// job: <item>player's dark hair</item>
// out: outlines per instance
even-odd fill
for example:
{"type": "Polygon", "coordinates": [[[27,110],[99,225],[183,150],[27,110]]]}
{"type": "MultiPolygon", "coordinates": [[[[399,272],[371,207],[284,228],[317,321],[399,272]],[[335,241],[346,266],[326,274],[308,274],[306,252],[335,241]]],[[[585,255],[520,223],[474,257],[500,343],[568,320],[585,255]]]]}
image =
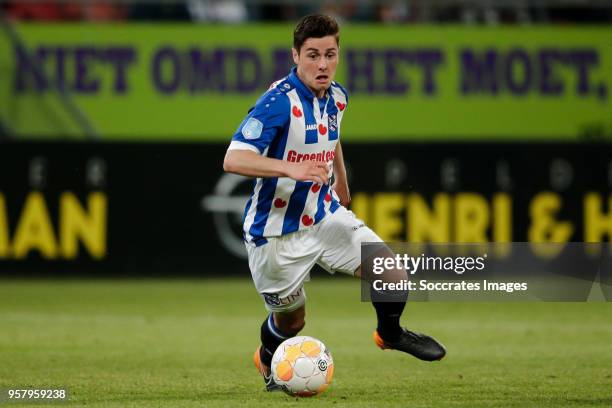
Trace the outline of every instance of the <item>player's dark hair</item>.
{"type": "Polygon", "coordinates": [[[293,46],[299,53],[304,42],[309,38],[322,38],[331,35],[335,36],[337,45],[339,45],[339,26],[336,20],[330,16],[319,14],[312,14],[303,17],[297,24],[294,31],[294,37],[293,46]]]}

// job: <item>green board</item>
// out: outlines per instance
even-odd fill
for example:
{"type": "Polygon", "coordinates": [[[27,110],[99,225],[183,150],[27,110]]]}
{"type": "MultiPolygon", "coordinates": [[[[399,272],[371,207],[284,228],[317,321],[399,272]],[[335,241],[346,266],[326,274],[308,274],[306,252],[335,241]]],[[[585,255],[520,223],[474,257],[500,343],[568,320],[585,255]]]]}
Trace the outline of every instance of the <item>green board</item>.
{"type": "MultiPolygon", "coordinates": [[[[609,94],[612,78],[612,28],[512,27],[493,28],[442,26],[398,27],[347,24],[341,31],[341,58],[336,78],[350,93],[349,107],[343,123],[343,141],[426,140],[579,140],[587,134],[612,134],[612,105],[609,94]]],[[[285,75],[291,66],[292,27],[288,25],[251,25],[235,26],[124,24],[27,24],[14,27],[26,46],[22,52],[5,36],[0,37],[0,119],[20,137],[85,137],[83,128],[65,106],[67,100],[82,112],[96,132],[105,140],[228,140],[248,110],[273,81],[285,75]]]]}

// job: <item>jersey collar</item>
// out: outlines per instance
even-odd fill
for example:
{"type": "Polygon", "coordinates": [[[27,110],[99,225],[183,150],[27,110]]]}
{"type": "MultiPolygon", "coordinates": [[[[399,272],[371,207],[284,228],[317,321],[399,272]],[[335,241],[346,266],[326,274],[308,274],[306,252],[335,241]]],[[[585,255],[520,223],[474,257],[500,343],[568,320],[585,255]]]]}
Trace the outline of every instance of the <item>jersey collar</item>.
{"type": "MultiPolygon", "coordinates": [[[[316,98],[312,91],[300,80],[297,74],[297,67],[293,67],[288,77],[289,80],[293,86],[297,89],[300,94],[306,98],[311,99],[316,98]]],[[[327,88],[324,98],[328,98],[329,94],[329,88],[327,88]]]]}

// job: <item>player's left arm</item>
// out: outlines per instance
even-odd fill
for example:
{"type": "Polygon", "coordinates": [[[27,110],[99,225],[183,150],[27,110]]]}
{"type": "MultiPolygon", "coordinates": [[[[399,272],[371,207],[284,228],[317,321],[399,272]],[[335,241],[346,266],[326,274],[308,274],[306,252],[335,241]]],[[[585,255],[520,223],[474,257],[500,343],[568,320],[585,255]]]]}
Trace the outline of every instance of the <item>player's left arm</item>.
{"type": "Polygon", "coordinates": [[[350,204],[351,199],[343,156],[341,145],[339,140],[336,145],[333,165],[334,177],[335,181],[332,187],[338,196],[340,200],[340,204],[346,207],[350,204]]]}

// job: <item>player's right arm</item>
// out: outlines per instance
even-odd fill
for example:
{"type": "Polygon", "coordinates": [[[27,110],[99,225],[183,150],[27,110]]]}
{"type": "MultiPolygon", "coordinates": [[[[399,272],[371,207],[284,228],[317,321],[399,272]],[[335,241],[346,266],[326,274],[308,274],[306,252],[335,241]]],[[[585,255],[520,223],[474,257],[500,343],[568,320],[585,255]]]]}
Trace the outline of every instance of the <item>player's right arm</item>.
{"type": "Polygon", "coordinates": [[[324,162],[305,161],[299,162],[289,162],[282,160],[283,152],[279,151],[273,152],[269,151],[272,141],[282,136],[290,120],[289,116],[291,107],[287,96],[273,88],[261,97],[238,128],[227,151],[223,165],[224,171],[251,177],[288,177],[300,181],[311,181],[323,184],[328,184],[328,165],[324,162]]]}
{"type": "Polygon", "coordinates": [[[224,171],[251,177],[289,177],[295,180],[302,181],[313,181],[317,183],[324,184],[328,184],[328,166],[325,162],[305,161],[297,163],[289,162],[263,156],[251,150],[232,149],[227,151],[223,165],[224,171]]]}

